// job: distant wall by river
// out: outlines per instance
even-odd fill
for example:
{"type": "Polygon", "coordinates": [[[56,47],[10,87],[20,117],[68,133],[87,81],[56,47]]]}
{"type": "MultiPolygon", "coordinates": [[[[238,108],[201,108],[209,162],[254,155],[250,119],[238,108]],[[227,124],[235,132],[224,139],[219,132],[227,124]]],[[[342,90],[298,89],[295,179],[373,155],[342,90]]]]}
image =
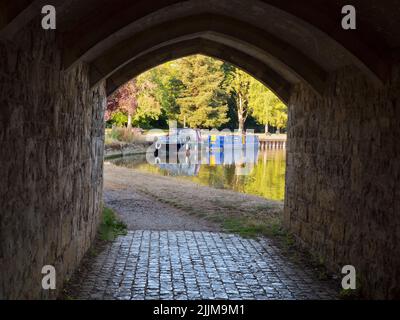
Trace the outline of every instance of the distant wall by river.
{"type": "Polygon", "coordinates": [[[116,158],[130,155],[141,154],[145,154],[151,144],[152,143],[136,143],[132,144],[126,143],[112,143],[114,144],[106,145],[105,148],[104,153],[104,157],[105,159],[112,158],[116,158]]]}

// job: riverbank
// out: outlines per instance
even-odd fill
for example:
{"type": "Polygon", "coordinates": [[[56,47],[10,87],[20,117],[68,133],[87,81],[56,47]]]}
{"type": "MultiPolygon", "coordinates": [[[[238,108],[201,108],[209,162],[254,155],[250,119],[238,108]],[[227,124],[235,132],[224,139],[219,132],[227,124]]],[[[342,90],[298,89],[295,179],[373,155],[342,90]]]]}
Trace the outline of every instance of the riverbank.
{"type": "Polygon", "coordinates": [[[153,139],[149,139],[148,135],[144,134],[142,129],[136,128],[129,129],[125,128],[120,128],[116,127],[111,129],[106,129],[105,134],[105,146],[104,157],[105,159],[112,158],[127,156],[128,155],[145,154],[147,150],[151,145],[153,139]]]}
{"type": "Polygon", "coordinates": [[[131,155],[141,154],[145,154],[150,146],[152,144],[149,142],[133,143],[116,142],[105,145],[104,153],[104,157],[105,159],[116,158],[131,155]]]}
{"type": "MultiPolygon", "coordinates": [[[[202,221],[204,226],[218,228],[243,235],[253,237],[263,235],[268,236],[281,231],[280,219],[282,215],[283,203],[279,201],[272,201],[261,197],[203,186],[192,182],[174,178],[116,166],[110,163],[106,162],[104,166],[104,196],[106,205],[116,210],[124,221],[133,229],[138,224],[137,228],[143,229],[143,223],[148,219],[155,221],[160,220],[160,224],[171,227],[168,216],[179,217],[183,219],[192,217],[194,221],[202,221]],[[148,203],[153,203],[153,205],[142,210],[136,210],[139,204],[144,201],[148,203]],[[125,199],[129,199],[129,204],[124,203],[125,199]],[[159,204],[165,205],[160,207],[159,204]],[[147,201],[150,197],[151,201],[147,201]]],[[[185,220],[186,228],[191,225],[185,220]]]]}
{"type": "MultiPolygon", "coordinates": [[[[105,139],[105,149],[104,158],[107,159],[121,157],[130,155],[145,154],[153,142],[154,138],[151,134],[149,139],[148,134],[139,133],[120,128],[115,129],[107,129],[105,139]]],[[[254,134],[259,138],[261,145],[265,142],[278,141],[286,141],[287,138],[285,134],[272,134],[268,135],[262,134],[254,134]]],[[[263,144],[259,148],[264,149],[263,144]]],[[[224,135],[222,131],[220,135],[224,135]]]]}

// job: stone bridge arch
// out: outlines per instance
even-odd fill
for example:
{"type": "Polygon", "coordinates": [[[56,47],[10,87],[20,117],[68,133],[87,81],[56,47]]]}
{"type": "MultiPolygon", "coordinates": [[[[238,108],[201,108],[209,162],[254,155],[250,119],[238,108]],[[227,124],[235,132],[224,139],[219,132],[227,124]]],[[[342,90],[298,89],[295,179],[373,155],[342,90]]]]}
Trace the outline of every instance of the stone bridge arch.
{"type": "Polygon", "coordinates": [[[231,63],[239,68],[244,69],[267,86],[283,101],[287,104],[290,94],[290,89],[292,84],[266,65],[261,61],[252,57],[233,48],[213,41],[199,38],[181,41],[164,46],[147,52],[133,59],[127,64],[117,70],[108,77],[106,81],[106,88],[107,94],[110,94],[123,84],[142,73],[163,63],[196,54],[202,54],[222,60],[231,63]]]}
{"type": "Polygon", "coordinates": [[[93,238],[99,218],[101,198],[103,143],[103,114],[106,96],[130,77],[164,61],[194,53],[202,53],[226,60],[248,71],[270,87],[289,107],[289,118],[285,213],[285,224],[301,244],[323,260],[330,269],[337,273],[344,264],[353,264],[363,280],[362,290],[365,296],[378,298],[399,297],[400,278],[399,267],[400,204],[399,200],[400,164],[399,157],[400,119],[399,84],[400,76],[399,55],[400,41],[399,8],[395,0],[387,0],[378,11],[371,1],[352,0],[357,10],[357,30],[341,29],[341,9],[348,1],[311,0],[301,3],[288,0],[146,0],[130,1],[84,0],[19,0],[0,3],[0,79],[2,108],[0,112],[0,139],[2,148],[10,151],[0,156],[1,225],[0,246],[4,263],[0,297],[52,297],[54,293],[43,292],[39,286],[40,268],[45,264],[56,264],[61,281],[74,270],[93,238]],[[40,28],[41,6],[52,3],[57,8],[57,29],[44,31],[40,28]]]}

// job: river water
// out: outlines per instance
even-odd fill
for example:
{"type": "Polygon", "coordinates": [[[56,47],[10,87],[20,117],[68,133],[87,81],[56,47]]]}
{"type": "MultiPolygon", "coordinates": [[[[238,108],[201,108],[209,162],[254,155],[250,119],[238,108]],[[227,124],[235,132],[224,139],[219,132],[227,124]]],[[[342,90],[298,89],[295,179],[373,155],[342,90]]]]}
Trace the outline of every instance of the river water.
{"type": "Polygon", "coordinates": [[[186,179],[202,185],[210,186],[216,188],[233,190],[239,192],[260,196],[272,200],[283,201],[284,197],[285,183],[285,168],[286,154],[285,150],[265,150],[267,151],[258,152],[253,162],[246,164],[246,171],[244,175],[243,170],[243,165],[233,164],[225,164],[221,161],[211,158],[204,164],[151,164],[146,161],[146,155],[141,155],[129,156],[121,158],[110,160],[109,161],[117,165],[165,176],[172,176],[178,179],[186,179]]]}

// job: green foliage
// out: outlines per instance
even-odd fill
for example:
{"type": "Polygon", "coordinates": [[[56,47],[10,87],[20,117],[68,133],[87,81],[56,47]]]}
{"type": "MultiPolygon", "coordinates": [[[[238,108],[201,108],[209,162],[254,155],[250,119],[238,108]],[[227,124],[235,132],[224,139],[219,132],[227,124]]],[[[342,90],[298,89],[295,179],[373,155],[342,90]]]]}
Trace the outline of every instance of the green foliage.
{"type": "Polygon", "coordinates": [[[222,62],[209,57],[200,55],[196,55],[179,60],[180,78],[184,87],[177,101],[180,106],[180,113],[179,118],[180,122],[185,124],[193,128],[217,128],[228,122],[227,115],[228,108],[227,105],[227,96],[225,91],[221,89],[224,79],[224,74],[222,70],[222,62]]]}
{"type": "Polygon", "coordinates": [[[268,126],[272,126],[278,129],[282,129],[286,127],[288,118],[287,111],[287,106],[269,89],[257,80],[252,77],[249,96],[249,103],[252,115],[258,123],[268,126]]]}
{"type": "Polygon", "coordinates": [[[237,115],[238,119],[238,126],[239,132],[243,132],[245,123],[251,111],[249,108],[249,96],[252,78],[252,77],[245,72],[239,69],[234,68],[231,72],[231,80],[228,86],[230,90],[235,102],[237,115]]]}
{"type": "Polygon", "coordinates": [[[161,105],[162,112],[165,118],[171,120],[178,120],[180,109],[177,100],[185,88],[179,76],[180,69],[179,60],[166,63],[160,66],[149,71],[151,75],[153,82],[157,85],[156,96],[157,99],[161,105]]]}
{"type": "Polygon", "coordinates": [[[265,126],[266,131],[269,125],[280,129],[286,127],[287,119],[287,108],[275,94],[260,82],[245,72],[235,67],[225,63],[224,68],[225,76],[224,87],[230,94],[230,98],[228,102],[230,106],[230,110],[229,114],[230,118],[235,119],[239,131],[244,130],[244,125],[247,119],[254,119],[258,123],[265,126]]]}
{"type": "Polygon", "coordinates": [[[243,129],[247,119],[253,129],[257,124],[274,126],[279,129],[286,127],[287,117],[286,106],[265,86],[245,72],[227,63],[202,55],[194,55],[163,64],[144,73],[121,87],[109,100],[106,115],[109,126],[115,125],[120,127],[130,125],[146,128],[159,127],[167,127],[168,120],[177,120],[181,126],[186,126],[194,128],[221,128],[227,126],[232,129],[243,129]]]}
{"type": "Polygon", "coordinates": [[[159,119],[159,118],[162,113],[160,100],[158,96],[159,88],[154,78],[154,74],[150,71],[151,72],[146,72],[137,77],[137,84],[140,89],[137,96],[138,106],[134,118],[134,123],[142,123],[148,121],[155,120],[159,119]]]}
{"type": "Polygon", "coordinates": [[[113,112],[109,120],[112,125],[114,125],[120,127],[126,126],[128,119],[127,113],[122,111],[118,111],[114,113],[113,112]]]}
{"type": "Polygon", "coordinates": [[[127,228],[126,224],[125,224],[116,217],[116,215],[111,209],[104,207],[103,210],[102,221],[100,227],[100,236],[101,240],[108,241],[113,241],[117,236],[122,235],[126,235],[127,233],[127,228]]]}
{"type": "Polygon", "coordinates": [[[273,110],[277,104],[281,103],[279,99],[267,88],[261,83],[255,79],[252,79],[249,96],[250,104],[253,116],[260,124],[265,125],[273,125],[273,110]]]}
{"type": "Polygon", "coordinates": [[[279,102],[275,104],[272,110],[272,119],[271,124],[277,128],[278,128],[278,130],[286,127],[288,118],[287,109],[287,108],[283,103],[279,101],[279,102]]]}

